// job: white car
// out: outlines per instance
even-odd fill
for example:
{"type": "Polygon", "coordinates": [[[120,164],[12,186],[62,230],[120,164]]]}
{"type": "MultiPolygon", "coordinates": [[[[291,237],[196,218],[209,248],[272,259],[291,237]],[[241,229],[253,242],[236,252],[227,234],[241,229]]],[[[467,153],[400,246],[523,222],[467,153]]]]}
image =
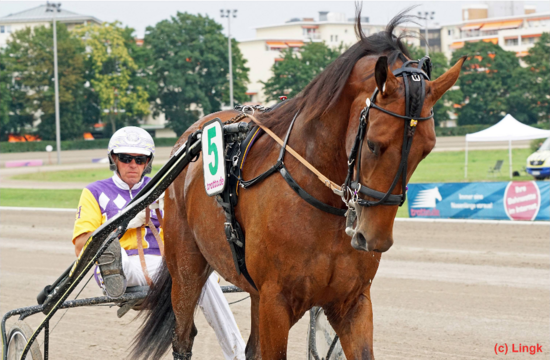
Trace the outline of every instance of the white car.
{"type": "Polygon", "coordinates": [[[532,154],[527,158],[527,162],[526,171],[536,179],[538,180],[542,180],[550,177],[550,138],[548,138],[536,152],[532,154]]]}

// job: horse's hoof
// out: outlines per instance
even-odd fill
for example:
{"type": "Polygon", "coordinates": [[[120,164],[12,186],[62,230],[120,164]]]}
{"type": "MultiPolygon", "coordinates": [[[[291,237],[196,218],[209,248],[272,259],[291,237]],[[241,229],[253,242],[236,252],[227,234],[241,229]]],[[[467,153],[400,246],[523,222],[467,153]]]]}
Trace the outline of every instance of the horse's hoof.
{"type": "Polygon", "coordinates": [[[356,232],[352,238],[351,243],[351,245],[354,249],[367,252],[369,251],[367,242],[363,235],[361,233],[357,232],[356,232]]]}

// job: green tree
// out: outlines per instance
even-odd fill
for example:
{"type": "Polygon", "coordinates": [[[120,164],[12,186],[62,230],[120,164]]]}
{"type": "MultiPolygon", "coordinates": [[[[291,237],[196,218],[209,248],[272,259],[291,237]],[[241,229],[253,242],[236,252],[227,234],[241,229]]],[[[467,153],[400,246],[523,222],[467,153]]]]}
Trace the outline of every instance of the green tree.
{"type": "MultiPolygon", "coordinates": [[[[171,128],[179,135],[198,119],[201,110],[206,114],[220,110],[222,103],[229,103],[228,61],[227,38],[222,32],[222,26],[206,16],[178,12],[176,16],[158,23],[153,27],[148,27],[145,37],[145,46],[151,49],[153,58],[153,77],[157,85],[158,99],[155,103],[156,110],[164,112],[171,128]]],[[[236,41],[232,40],[232,50],[234,93],[234,99],[239,102],[246,101],[246,84],[248,80],[248,69],[245,65],[246,61],[237,46],[236,41]]]]}
{"type": "Polygon", "coordinates": [[[24,132],[26,126],[31,127],[33,119],[32,112],[26,111],[25,100],[26,93],[17,88],[17,83],[13,81],[13,75],[6,70],[7,61],[8,61],[6,52],[0,49],[0,140],[5,141],[10,133],[20,134],[24,132]]]}
{"type": "Polygon", "coordinates": [[[334,49],[327,46],[324,42],[320,43],[315,43],[311,42],[303,46],[298,53],[291,48],[286,49],[281,52],[282,57],[282,61],[275,62],[271,69],[273,75],[267,82],[263,82],[265,92],[267,100],[278,100],[280,96],[285,95],[289,97],[294,97],[303,89],[320,73],[341,54],[344,46],[334,49]]]}
{"type": "MultiPolygon", "coordinates": [[[[434,119],[437,126],[440,126],[443,121],[450,120],[449,112],[454,112],[453,104],[462,103],[463,99],[463,92],[459,89],[449,89],[443,96],[433,107],[434,115],[434,119]]],[[[431,79],[435,80],[449,69],[450,65],[445,55],[441,52],[434,52],[429,54],[433,66],[432,71],[431,79]]],[[[410,44],[409,49],[412,59],[419,59],[425,56],[425,52],[423,48],[416,47],[410,44]]]]}
{"type": "Polygon", "coordinates": [[[516,69],[513,75],[514,79],[510,96],[510,104],[514,109],[511,113],[520,120],[527,123],[535,123],[540,122],[549,124],[550,120],[550,33],[543,33],[534,46],[529,49],[528,54],[523,59],[527,67],[516,69]]]}
{"type": "MultiPolygon", "coordinates": [[[[136,42],[135,32],[134,28],[126,27],[123,34],[125,45],[136,66],[132,71],[129,82],[129,86],[132,88],[143,88],[147,93],[149,103],[153,103],[156,99],[158,94],[158,86],[153,77],[153,53],[150,47],[141,45],[136,42]]],[[[133,119],[129,119],[130,122],[137,120],[135,117],[133,119]]]]}
{"type": "Polygon", "coordinates": [[[479,124],[493,124],[499,121],[511,109],[509,96],[515,80],[513,73],[520,65],[515,53],[503,50],[500,46],[487,42],[480,41],[478,42],[466,42],[464,47],[454,52],[451,63],[457,62],[462,55],[467,55],[468,59],[463,66],[463,71],[457,82],[464,96],[464,104],[458,111],[458,125],[479,124]]]}
{"type": "Polygon", "coordinates": [[[127,46],[127,30],[120,27],[118,22],[101,24],[86,25],[75,28],[75,33],[81,37],[89,50],[88,55],[88,70],[90,74],[90,84],[97,97],[100,114],[111,123],[111,131],[115,133],[118,119],[119,127],[128,118],[140,117],[149,113],[148,92],[140,85],[131,85],[131,79],[138,69],[134,59],[130,56],[127,46]]]}
{"type": "MultiPolygon", "coordinates": [[[[26,125],[32,124],[33,116],[39,116],[41,121],[38,127],[38,134],[43,139],[55,139],[55,111],[53,61],[53,28],[41,26],[33,29],[27,28],[13,33],[5,49],[3,77],[2,82],[7,81],[9,85],[10,97],[8,124],[4,129],[6,116],[3,117],[3,132],[19,132],[26,125]]],[[[82,116],[84,84],[83,75],[85,71],[83,59],[84,47],[80,40],[72,35],[63,24],[59,23],[57,27],[57,41],[61,137],[61,139],[79,139],[85,129],[82,116]]]]}

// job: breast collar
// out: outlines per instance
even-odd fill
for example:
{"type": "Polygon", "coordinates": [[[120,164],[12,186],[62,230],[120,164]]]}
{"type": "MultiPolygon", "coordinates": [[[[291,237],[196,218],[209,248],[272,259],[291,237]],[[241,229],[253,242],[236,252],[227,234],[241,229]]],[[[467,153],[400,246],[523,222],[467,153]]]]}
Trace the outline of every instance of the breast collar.
{"type": "Polygon", "coordinates": [[[433,116],[433,109],[428,117],[420,117],[425,98],[425,81],[430,79],[432,66],[430,58],[426,56],[419,60],[410,60],[405,62],[400,69],[393,71],[393,75],[403,77],[405,89],[405,115],[396,114],[375,104],[376,95],[380,92],[377,87],[370,98],[367,98],[365,108],[361,111],[358,132],[348,160],[348,174],[342,187],[344,202],[349,205],[350,200],[362,206],[369,207],[380,205],[400,206],[406,201],[406,182],[408,158],[413,138],[418,121],[430,120],[433,116]],[[396,175],[388,191],[384,193],[370,188],[360,183],[361,165],[361,155],[362,147],[367,130],[368,118],[371,109],[376,109],[397,118],[404,120],[404,127],[403,144],[401,152],[401,158],[396,175]],[[396,195],[391,193],[401,177],[402,183],[402,194],[396,195]],[[413,90],[420,94],[418,101],[413,101],[413,90]],[[364,199],[357,197],[359,193],[377,200],[364,199]],[[352,181],[354,170],[356,170],[356,179],[352,181]],[[410,64],[417,64],[419,67],[411,67],[410,64]]]}

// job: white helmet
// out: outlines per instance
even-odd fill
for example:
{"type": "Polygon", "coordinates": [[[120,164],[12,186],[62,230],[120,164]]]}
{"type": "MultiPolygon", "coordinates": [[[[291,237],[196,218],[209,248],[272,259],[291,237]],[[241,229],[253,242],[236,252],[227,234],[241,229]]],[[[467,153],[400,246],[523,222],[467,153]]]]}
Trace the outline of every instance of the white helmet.
{"type": "Polygon", "coordinates": [[[112,154],[127,153],[134,153],[146,155],[151,158],[144,170],[142,176],[151,172],[153,159],[154,159],[155,147],[153,139],[149,133],[142,128],[131,126],[127,126],[116,131],[111,138],[108,145],[108,155],[111,171],[117,171],[116,165],[112,158],[112,154]]]}

